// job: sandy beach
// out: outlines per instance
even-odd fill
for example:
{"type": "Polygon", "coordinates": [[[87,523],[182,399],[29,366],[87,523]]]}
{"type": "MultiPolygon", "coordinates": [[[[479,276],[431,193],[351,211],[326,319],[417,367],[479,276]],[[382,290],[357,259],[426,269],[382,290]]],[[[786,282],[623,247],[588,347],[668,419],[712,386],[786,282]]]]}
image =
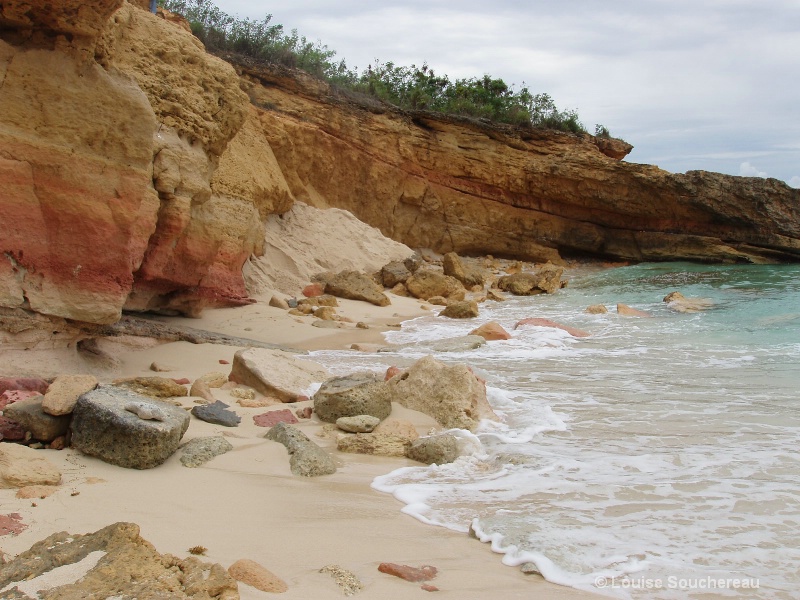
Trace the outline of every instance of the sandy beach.
{"type": "MultiPolygon", "coordinates": [[[[223,435],[235,449],[197,468],[186,468],[179,461],[180,450],[159,467],[141,471],[113,466],[72,449],[40,451],[63,472],[60,490],[44,499],[17,499],[15,489],[0,490],[3,513],[19,513],[27,528],[17,535],[0,537],[0,547],[8,559],[54,532],[89,533],[120,520],[139,524],[142,536],[162,552],[186,558],[190,546],[207,547],[204,559],[227,567],[243,557],[258,562],[289,584],[285,598],[339,598],[344,595],[329,574],[319,572],[323,566],[335,564],[354,573],[365,586],[358,596],[366,598],[403,598],[425,593],[419,585],[377,571],[380,562],[437,566],[439,574],[432,582],[444,595],[461,598],[579,598],[593,595],[548,583],[537,575],[526,575],[516,568],[504,566],[488,546],[463,534],[424,524],[400,512],[402,503],[369,487],[373,477],[413,463],[409,460],[338,452],[332,436],[321,436],[322,424],[314,417],[301,421],[298,427],[335,457],[337,473],[310,479],[291,474],[284,446],[264,439],[265,428],[256,426],[251,417],[266,410],[307,406],[311,401],[265,408],[241,408],[226,389],[213,389],[214,397],[230,404],[242,418],[241,425],[230,429],[193,418],[182,443],[201,436],[223,435]]],[[[243,308],[207,310],[200,319],[162,318],[166,321],[300,349],[346,349],[353,343],[381,343],[383,331],[430,310],[417,300],[392,296],[392,306],[379,308],[363,302],[340,300],[339,315],[368,324],[370,329],[323,329],[311,325],[312,317],[295,317],[262,301],[243,308]]],[[[193,379],[213,371],[228,373],[237,347],[179,342],[156,344],[124,339],[104,342],[103,350],[114,357],[117,366],[96,374],[103,383],[122,377],[153,375],[149,365],[156,361],[170,368],[160,376],[193,379]]],[[[29,370],[59,371],[58,354],[53,351],[27,352],[29,370]]],[[[391,416],[411,420],[422,434],[436,425],[430,417],[395,405],[391,416]]],[[[245,584],[238,585],[242,599],[253,600],[271,596],[245,584]]],[[[183,398],[184,407],[194,406],[191,397],[183,398]]]]}

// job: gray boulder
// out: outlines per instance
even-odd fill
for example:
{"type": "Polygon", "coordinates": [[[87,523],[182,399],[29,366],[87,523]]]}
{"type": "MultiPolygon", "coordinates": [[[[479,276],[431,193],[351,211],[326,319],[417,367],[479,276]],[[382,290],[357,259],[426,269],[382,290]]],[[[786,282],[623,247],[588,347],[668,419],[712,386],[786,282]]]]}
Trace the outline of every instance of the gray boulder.
{"type": "Polygon", "coordinates": [[[450,463],[456,460],[460,454],[458,445],[458,441],[456,437],[450,434],[443,434],[416,439],[406,451],[406,456],[413,460],[427,464],[436,464],[438,465],[450,463]]]}
{"type": "Polygon", "coordinates": [[[210,404],[199,405],[192,408],[191,412],[194,416],[203,421],[228,427],[237,427],[242,419],[234,412],[228,409],[230,406],[220,401],[216,401],[210,404]]]}
{"type": "Polygon", "coordinates": [[[180,462],[186,467],[192,468],[201,466],[215,457],[223,454],[232,450],[233,446],[224,437],[218,436],[211,436],[192,439],[181,448],[181,455],[180,462]]]}
{"type": "Polygon", "coordinates": [[[99,458],[108,463],[127,468],[146,469],[160,465],[176,451],[189,425],[189,415],[185,410],[163,401],[144,396],[123,388],[112,386],[102,386],[79,397],[73,413],[71,446],[86,454],[99,458]]]}
{"type": "Polygon", "coordinates": [[[370,415],[383,421],[391,412],[391,403],[386,385],[382,378],[376,374],[367,372],[332,378],[324,383],[313,397],[315,414],[324,422],[335,423],[342,417],[350,417],[362,415],[370,415]]]}
{"type": "Polygon", "coordinates": [[[331,456],[311,440],[297,428],[285,423],[278,423],[269,430],[265,436],[266,439],[280,443],[285,446],[289,454],[291,472],[296,475],[310,477],[331,474],[336,472],[336,466],[331,456]]]}
{"type": "Polygon", "coordinates": [[[4,416],[20,425],[25,431],[29,431],[34,439],[44,442],[49,442],[60,436],[65,435],[69,427],[70,415],[55,416],[45,413],[43,409],[44,396],[40,395],[10,403],[3,411],[4,416]]]}
{"type": "Polygon", "coordinates": [[[400,283],[404,283],[412,274],[410,270],[406,266],[403,261],[394,261],[385,265],[381,270],[381,278],[384,286],[388,288],[392,288],[400,283]]]}

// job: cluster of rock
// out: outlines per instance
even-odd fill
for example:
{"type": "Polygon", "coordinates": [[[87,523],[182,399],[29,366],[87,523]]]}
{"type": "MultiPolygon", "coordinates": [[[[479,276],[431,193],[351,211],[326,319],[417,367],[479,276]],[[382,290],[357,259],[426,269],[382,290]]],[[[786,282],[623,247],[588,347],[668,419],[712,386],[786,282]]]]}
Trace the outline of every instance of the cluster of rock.
{"type": "Polygon", "coordinates": [[[389,306],[391,301],[386,291],[398,296],[409,296],[426,302],[430,305],[445,306],[438,316],[459,319],[471,319],[479,316],[479,304],[487,300],[502,301],[506,298],[501,292],[506,291],[515,295],[531,295],[554,292],[568,284],[561,279],[564,269],[548,263],[524,272],[521,264],[517,261],[504,265],[492,257],[468,259],[451,252],[439,257],[429,251],[425,256],[416,253],[402,261],[393,261],[383,266],[381,270],[371,275],[350,270],[320,273],[302,291],[303,298],[299,299],[273,296],[269,305],[287,310],[295,316],[312,316],[317,319],[312,324],[319,327],[347,327],[350,320],[337,314],[335,309],[338,305],[337,297],[368,302],[377,306],[389,306]]]}

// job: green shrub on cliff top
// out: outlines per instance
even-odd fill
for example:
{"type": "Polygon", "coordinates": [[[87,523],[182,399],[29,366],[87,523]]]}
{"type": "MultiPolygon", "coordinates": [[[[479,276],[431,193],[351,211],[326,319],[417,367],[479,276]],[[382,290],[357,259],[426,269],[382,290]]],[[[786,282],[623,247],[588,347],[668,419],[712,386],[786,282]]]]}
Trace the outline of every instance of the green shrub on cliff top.
{"type": "Polygon", "coordinates": [[[304,70],[341,88],[363,93],[405,109],[422,110],[487,119],[493,121],[580,133],[586,132],[574,110],[559,111],[549,94],[532,94],[526,86],[516,91],[501,79],[495,79],[488,75],[452,81],[445,75],[436,75],[428,65],[406,67],[377,61],[362,72],[348,68],[344,60],[335,60],[336,53],[320,42],[313,43],[293,30],[288,35],[280,24],[271,24],[272,14],[259,21],[236,18],[222,11],[209,0],[160,0],[159,4],[171,11],[184,15],[190,23],[193,33],[212,51],[229,51],[262,60],[304,70]]]}

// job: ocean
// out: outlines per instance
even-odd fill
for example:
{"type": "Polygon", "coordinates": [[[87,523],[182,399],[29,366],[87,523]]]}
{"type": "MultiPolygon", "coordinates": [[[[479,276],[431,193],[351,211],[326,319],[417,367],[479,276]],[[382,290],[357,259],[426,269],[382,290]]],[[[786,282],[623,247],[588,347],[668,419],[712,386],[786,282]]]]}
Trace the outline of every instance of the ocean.
{"type": "MultiPolygon", "coordinates": [[[[405,322],[402,329],[387,334],[387,341],[398,344],[462,336],[482,322],[497,320],[513,337],[466,353],[439,353],[439,361],[468,363],[486,381],[489,400],[503,423],[483,422],[477,433],[458,432],[466,454],[450,465],[406,467],[377,478],[372,486],[404,502],[403,511],[425,522],[465,532],[471,528],[512,566],[524,565],[553,582],[615,597],[640,599],[729,598],[791,599],[800,596],[800,335],[800,266],[702,265],[683,263],[653,263],[599,270],[579,270],[573,273],[567,287],[554,294],[482,303],[479,319],[463,321],[428,316],[405,322]],[[706,311],[678,313],[661,300],[671,291],[710,301],[706,311]],[[578,339],[558,329],[513,325],[525,317],[541,317],[588,331],[592,336],[578,339]],[[652,318],[620,316],[614,307],[620,302],[650,313],[652,318]],[[609,314],[589,315],[584,309],[592,304],[606,304],[609,314]]],[[[315,352],[313,357],[336,373],[409,365],[428,352],[417,347],[394,353],[315,352]]]]}

